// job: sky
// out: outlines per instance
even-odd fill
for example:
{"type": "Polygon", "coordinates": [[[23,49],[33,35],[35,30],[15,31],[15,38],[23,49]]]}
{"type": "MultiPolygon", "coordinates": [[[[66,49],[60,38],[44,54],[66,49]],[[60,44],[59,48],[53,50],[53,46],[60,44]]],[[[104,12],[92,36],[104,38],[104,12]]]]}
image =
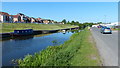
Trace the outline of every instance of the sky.
{"type": "Polygon", "coordinates": [[[118,2],[120,0],[2,0],[2,2],[118,2]]]}
{"type": "Polygon", "coordinates": [[[8,14],[14,15],[18,13],[22,13],[30,17],[34,17],[36,18],[38,17],[46,19],[51,19],[57,21],[63,21],[61,20],[66,19],[68,21],[73,21],[71,20],[82,22],[80,23],[89,22],[117,22],[118,20],[118,3],[116,2],[2,2],[2,11],[5,12],[10,13],[8,14]]]}

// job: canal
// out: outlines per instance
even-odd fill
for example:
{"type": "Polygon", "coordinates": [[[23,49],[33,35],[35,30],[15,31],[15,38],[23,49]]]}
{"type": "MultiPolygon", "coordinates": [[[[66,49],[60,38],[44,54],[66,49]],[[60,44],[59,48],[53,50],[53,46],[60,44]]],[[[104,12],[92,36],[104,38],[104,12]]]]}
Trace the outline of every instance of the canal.
{"type": "Polygon", "coordinates": [[[65,34],[60,32],[58,33],[49,34],[37,35],[29,37],[20,38],[16,39],[12,39],[1,41],[0,43],[2,43],[2,65],[5,66],[13,66],[14,64],[12,62],[13,58],[14,59],[24,58],[26,54],[27,55],[30,54],[32,55],[36,52],[38,52],[44,49],[48,46],[54,46],[62,44],[67,40],[69,40],[70,36],[74,33],[70,32],[66,32],[65,34]]]}

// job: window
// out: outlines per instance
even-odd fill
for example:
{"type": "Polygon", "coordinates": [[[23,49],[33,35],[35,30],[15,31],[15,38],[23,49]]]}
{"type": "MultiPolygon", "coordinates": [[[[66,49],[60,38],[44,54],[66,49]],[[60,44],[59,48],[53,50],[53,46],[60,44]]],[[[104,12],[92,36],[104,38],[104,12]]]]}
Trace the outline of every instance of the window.
{"type": "Polygon", "coordinates": [[[19,31],[16,32],[19,33],[19,31]]]}

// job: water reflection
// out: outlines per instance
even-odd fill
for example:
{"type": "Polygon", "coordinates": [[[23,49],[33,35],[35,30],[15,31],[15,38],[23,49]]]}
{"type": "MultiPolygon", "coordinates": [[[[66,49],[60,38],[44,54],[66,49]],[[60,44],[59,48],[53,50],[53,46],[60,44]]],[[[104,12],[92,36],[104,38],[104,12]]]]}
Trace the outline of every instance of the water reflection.
{"type": "Polygon", "coordinates": [[[16,41],[18,40],[22,40],[31,39],[35,36],[33,35],[29,35],[31,36],[25,36],[15,37],[11,38],[16,41]]]}
{"type": "Polygon", "coordinates": [[[21,40],[32,39],[34,37],[40,37],[52,34],[53,33],[49,33],[47,34],[43,34],[35,35],[23,36],[10,37],[8,37],[0,38],[0,41],[4,41],[11,40],[21,40]]]}
{"type": "Polygon", "coordinates": [[[23,36],[15,37],[11,37],[1,38],[0,42],[1,41],[5,41],[10,40],[17,40],[15,41],[20,40],[32,39],[34,36],[35,35],[31,35],[29,36],[23,36]]]}
{"type": "Polygon", "coordinates": [[[77,33],[81,31],[82,30],[69,30],[65,31],[62,31],[63,34],[66,34],[67,32],[70,33],[68,32],[77,33]]]}
{"type": "Polygon", "coordinates": [[[46,34],[42,35],[44,34],[40,35],[31,36],[27,37],[29,36],[24,37],[16,38],[3,41],[0,42],[1,44],[2,42],[2,55],[3,59],[2,57],[3,61],[2,62],[4,66],[5,66],[14,65],[10,63],[12,59],[15,59],[24,58],[25,55],[30,54],[34,54],[36,52],[42,51],[41,50],[46,48],[48,46],[53,46],[63,44],[67,39],[68,41],[69,37],[74,33],[69,32],[65,32],[65,34],[64,34],[60,32],[61,33],[48,34],[44,35],[46,34]]]}
{"type": "Polygon", "coordinates": [[[82,31],[80,30],[71,30],[72,33],[76,33],[82,31]]]}
{"type": "MultiPolygon", "coordinates": [[[[24,36],[20,36],[12,37],[0,38],[0,41],[13,40],[17,40],[15,41],[20,40],[32,39],[34,37],[39,37],[52,34],[53,33],[48,33],[50,34],[44,34],[34,35],[24,36]]],[[[64,30],[60,32],[62,32],[64,34],[71,32],[74,33],[80,32],[80,30],[66,30],[68,31],[64,30]]]]}

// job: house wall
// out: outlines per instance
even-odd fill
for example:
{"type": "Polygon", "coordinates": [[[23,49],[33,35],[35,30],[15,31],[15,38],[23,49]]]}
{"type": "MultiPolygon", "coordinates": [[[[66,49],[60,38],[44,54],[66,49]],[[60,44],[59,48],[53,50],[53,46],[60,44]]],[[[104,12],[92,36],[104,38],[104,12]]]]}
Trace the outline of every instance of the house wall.
{"type": "Polygon", "coordinates": [[[19,16],[17,17],[13,17],[13,22],[21,22],[21,17],[19,16]]]}
{"type": "Polygon", "coordinates": [[[13,17],[11,16],[5,15],[1,15],[0,13],[0,22],[3,23],[12,23],[13,21],[13,17]]]}
{"type": "Polygon", "coordinates": [[[18,22],[18,18],[13,18],[13,22],[18,22]]]}
{"type": "Polygon", "coordinates": [[[3,15],[3,21],[4,23],[8,23],[9,21],[9,16],[5,15],[3,15]]]}
{"type": "Polygon", "coordinates": [[[32,17],[31,22],[31,23],[35,22],[35,21],[32,17]]]}
{"type": "Polygon", "coordinates": [[[44,20],[43,23],[48,24],[50,22],[48,20],[44,20]]]}
{"type": "Polygon", "coordinates": [[[21,22],[21,16],[18,16],[18,22],[21,22]]]}
{"type": "Polygon", "coordinates": [[[3,15],[0,14],[0,22],[3,23],[3,15]]]}
{"type": "Polygon", "coordinates": [[[9,23],[13,23],[13,17],[11,16],[9,16],[9,23]]]}
{"type": "Polygon", "coordinates": [[[21,22],[24,22],[23,18],[23,14],[21,17],[21,22]]]}

